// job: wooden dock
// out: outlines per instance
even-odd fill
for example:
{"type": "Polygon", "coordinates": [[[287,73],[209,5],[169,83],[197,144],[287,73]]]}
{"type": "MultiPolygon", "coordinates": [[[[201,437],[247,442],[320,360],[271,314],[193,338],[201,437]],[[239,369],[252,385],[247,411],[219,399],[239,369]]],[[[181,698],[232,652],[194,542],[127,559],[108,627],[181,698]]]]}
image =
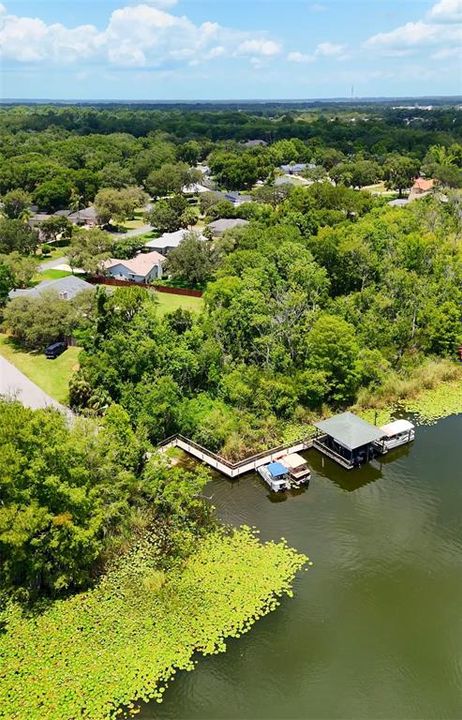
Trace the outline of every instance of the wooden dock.
{"type": "Polygon", "coordinates": [[[230,478],[236,478],[249,472],[255,471],[259,467],[267,464],[278,458],[282,452],[295,453],[306,450],[313,447],[313,439],[309,438],[303,439],[291,444],[280,446],[244,459],[238,462],[233,463],[218,455],[180,434],[177,434],[166,439],[158,447],[161,452],[165,452],[169,448],[176,447],[180,448],[190,455],[230,478]]]}

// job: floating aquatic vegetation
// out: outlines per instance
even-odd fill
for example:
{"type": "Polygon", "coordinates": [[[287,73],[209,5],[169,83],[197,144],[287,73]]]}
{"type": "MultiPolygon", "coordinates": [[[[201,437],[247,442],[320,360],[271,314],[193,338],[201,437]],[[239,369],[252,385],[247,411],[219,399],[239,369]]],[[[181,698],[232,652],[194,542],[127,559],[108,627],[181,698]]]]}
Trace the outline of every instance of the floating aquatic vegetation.
{"type": "Polygon", "coordinates": [[[154,699],[161,701],[167,683],[178,670],[193,670],[195,653],[211,654],[226,650],[226,638],[239,636],[251,628],[254,622],[278,606],[283,595],[292,595],[291,585],[296,572],[309,560],[282,542],[261,544],[249,528],[242,528],[229,535],[217,531],[200,542],[197,552],[187,560],[185,565],[164,574],[156,569],[155,551],[145,544],[140,547],[135,557],[129,557],[95,589],[55,603],[42,614],[32,618],[23,616],[19,607],[11,605],[4,614],[5,631],[0,637],[0,717],[12,720],[69,720],[77,717],[98,720],[119,716],[122,708],[133,711],[138,702],[154,699]]]}
{"type": "Polygon", "coordinates": [[[418,421],[424,424],[431,424],[442,418],[455,414],[462,413],[462,380],[456,380],[458,381],[442,383],[434,388],[423,391],[415,398],[401,402],[401,406],[406,412],[416,414],[418,421]]]}

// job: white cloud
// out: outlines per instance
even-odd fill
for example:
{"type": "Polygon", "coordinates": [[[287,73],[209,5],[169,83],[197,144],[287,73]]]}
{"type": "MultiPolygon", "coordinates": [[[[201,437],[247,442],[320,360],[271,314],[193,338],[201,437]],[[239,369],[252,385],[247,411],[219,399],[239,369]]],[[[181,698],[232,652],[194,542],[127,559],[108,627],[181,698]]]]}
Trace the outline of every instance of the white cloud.
{"type": "Polygon", "coordinates": [[[251,56],[259,55],[267,57],[273,56],[280,53],[282,47],[276,42],[271,40],[259,39],[254,39],[250,40],[247,40],[240,44],[237,49],[237,54],[246,55],[253,55],[251,56]]]}
{"type": "Polygon", "coordinates": [[[451,23],[455,23],[462,22],[462,0],[439,0],[430,10],[428,13],[428,17],[432,22],[451,23]]]}
{"type": "Polygon", "coordinates": [[[431,58],[437,60],[445,60],[452,57],[460,59],[461,51],[459,46],[454,48],[443,48],[431,54],[431,58]]]}
{"type": "Polygon", "coordinates": [[[314,3],[310,5],[309,9],[313,12],[319,13],[324,11],[328,8],[324,5],[320,3],[314,3]]]}
{"type": "Polygon", "coordinates": [[[439,0],[429,11],[425,18],[413,22],[409,22],[388,32],[379,33],[369,38],[364,44],[365,48],[378,51],[386,55],[399,53],[406,54],[422,48],[434,47],[439,45],[443,48],[454,45],[459,47],[462,42],[462,28],[456,24],[462,17],[462,0],[439,0]]]}
{"type": "Polygon", "coordinates": [[[301,63],[299,64],[305,63],[309,63],[314,62],[315,58],[314,55],[305,54],[297,51],[295,51],[288,53],[287,58],[288,62],[301,63]]]}
{"type": "Polygon", "coordinates": [[[337,56],[343,53],[347,46],[341,44],[337,44],[329,42],[323,42],[317,45],[315,52],[315,56],[327,56],[325,57],[337,56]]]}
{"type": "Polygon", "coordinates": [[[91,60],[123,67],[150,67],[157,68],[177,63],[197,64],[220,56],[258,58],[270,58],[282,51],[279,43],[262,33],[251,33],[224,27],[209,21],[197,25],[186,17],[170,13],[166,10],[176,4],[176,0],[145,0],[144,3],[122,7],[112,12],[104,29],[99,31],[94,25],[84,25],[68,28],[58,23],[49,25],[37,18],[20,17],[9,14],[0,4],[0,53],[3,58],[23,63],[51,62],[69,64],[79,61],[91,60]]]}
{"type": "Polygon", "coordinates": [[[337,44],[329,42],[319,43],[312,54],[303,53],[298,51],[293,51],[288,53],[287,58],[288,62],[301,63],[310,63],[315,61],[316,59],[324,57],[331,57],[340,60],[346,58],[345,54],[346,46],[341,44],[337,44]]]}

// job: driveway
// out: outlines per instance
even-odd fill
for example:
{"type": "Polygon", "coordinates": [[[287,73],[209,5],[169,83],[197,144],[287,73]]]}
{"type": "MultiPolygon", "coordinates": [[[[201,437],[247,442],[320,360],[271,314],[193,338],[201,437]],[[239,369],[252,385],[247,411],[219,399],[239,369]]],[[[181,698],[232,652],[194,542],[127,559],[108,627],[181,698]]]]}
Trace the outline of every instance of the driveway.
{"type": "Polygon", "coordinates": [[[148,224],[141,227],[133,229],[123,233],[113,233],[112,236],[117,239],[121,239],[137,237],[151,232],[155,228],[148,224]]]}
{"type": "Polygon", "coordinates": [[[49,261],[42,263],[38,266],[38,270],[40,271],[44,271],[50,269],[55,269],[57,265],[60,265],[68,262],[68,258],[64,256],[63,257],[59,257],[49,261]]]}
{"type": "Polygon", "coordinates": [[[4,395],[18,400],[25,406],[34,409],[52,407],[61,411],[70,419],[74,417],[72,411],[68,408],[62,405],[48,395],[40,388],[23,374],[12,364],[0,355],[0,395],[4,395]]]}

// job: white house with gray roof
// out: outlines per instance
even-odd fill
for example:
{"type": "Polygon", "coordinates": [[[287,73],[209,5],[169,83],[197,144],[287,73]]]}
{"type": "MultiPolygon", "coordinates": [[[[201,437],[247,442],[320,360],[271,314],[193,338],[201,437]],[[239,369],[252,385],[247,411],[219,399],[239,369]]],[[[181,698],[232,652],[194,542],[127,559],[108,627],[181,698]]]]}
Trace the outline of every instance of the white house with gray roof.
{"type": "Polygon", "coordinates": [[[73,275],[70,275],[59,279],[42,281],[36,286],[28,288],[11,290],[8,298],[13,299],[17,297],[37,297],[48,291],[52,291],[58,294],[60,299],[71,300],[82,291],[95,290],[93,285],[80,278],[73,275]]]}
{"type": "MultiPolygon", "coordinates": [[[[165,233],[159,237],[146,242],[144,247],[151,250],[155,250],[163,255],[167,255],[170,250],[177,248],[184,238],[193,231],[186,229],[181,229],[171,233],[165,233]]],[[[202,240],[206,239],[201,233],[193,233],[202,240]]]]}
{"type": "Polygon", "coordinates": [[[208,227],[212,233],[213,236],[217,237],[222,235],[225,231],[233,229],[237,227],[242,227],[248,225],[248,221],[244,219],[238,218],[222,218],[214,221],[208,224],[208,227]]]}

